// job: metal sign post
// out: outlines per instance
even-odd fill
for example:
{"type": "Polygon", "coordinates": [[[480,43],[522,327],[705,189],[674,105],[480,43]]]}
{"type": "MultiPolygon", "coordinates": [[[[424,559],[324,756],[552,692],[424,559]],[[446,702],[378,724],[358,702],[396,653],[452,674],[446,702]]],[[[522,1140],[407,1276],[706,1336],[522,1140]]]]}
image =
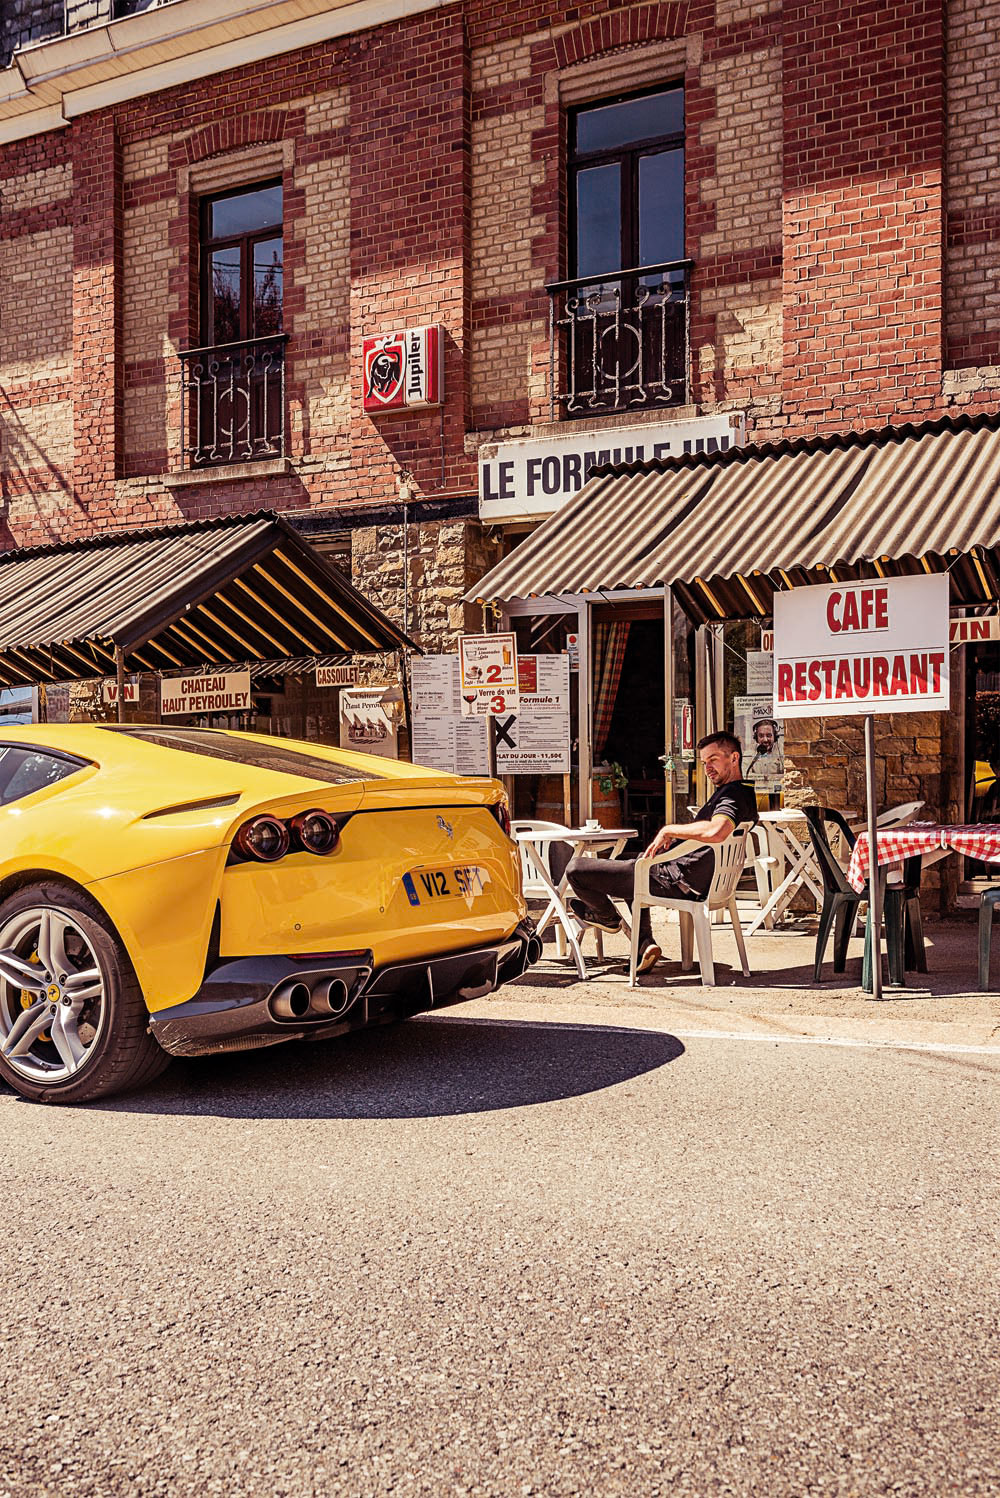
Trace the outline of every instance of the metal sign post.
{"type": "Polygon", "coordinates": [[[864,718],[864,731],[866,770],[866,796],[867,826],[869,845],[869,901],[871,940],[872,984],[872,999],[877,1002],[882,996],[882,945],[881,941],[882,909],[881,886],[878,872],[877,853],[876,798],[874,752],[874,716],[868,713],[864,718]]]}

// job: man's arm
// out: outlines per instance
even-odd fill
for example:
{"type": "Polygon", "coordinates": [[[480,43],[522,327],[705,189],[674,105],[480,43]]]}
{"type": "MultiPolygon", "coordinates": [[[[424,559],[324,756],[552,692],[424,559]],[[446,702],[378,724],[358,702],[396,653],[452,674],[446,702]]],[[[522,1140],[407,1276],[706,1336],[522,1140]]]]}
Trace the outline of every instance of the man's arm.
{"type": "Polygon", "coordinates": [[[730,836],[736,824],[732,816],[722,813],[717,813],[712,818],[685,824],[668,824],[661,828],[643,854],[644,858],[654,857],[667,850],[676,840],[690,840],[711,844],[720,843],[730,836]]]}

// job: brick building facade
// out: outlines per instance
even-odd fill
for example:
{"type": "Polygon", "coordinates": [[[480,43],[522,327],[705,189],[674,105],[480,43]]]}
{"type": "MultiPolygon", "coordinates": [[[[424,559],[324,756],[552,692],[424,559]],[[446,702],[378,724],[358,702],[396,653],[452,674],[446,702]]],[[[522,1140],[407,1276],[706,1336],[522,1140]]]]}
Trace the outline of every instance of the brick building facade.
{"type": "MultiPolygon", "coordinates": [[[[685,391],[665,411],[622,407],[589,419],[594,431],[705,414],[741,414],[748,441],[902,422],[961,408],[1000,409],[1000,158],[998,0],[911,0],[899,7],[763,0],[672,0],[668,3],[401,0],[393,22],[373,5],[275,3],[229,23],[205,0],[180,0],[131,16],[103,1],[70,17],[66,36],[43,5],[15,10],[2,41],[15,55],[0,79],[0,478],[5,546],[71,538],[101,529],[266,507],[293,512],[309,535],[350,548],[355,579],[424,644],[441,649],[478,617],[460,598],[504,544],[477,516],[477,453],[485,445],[565,430],[561,359],[550,347],[548,286],[572,274],[566,121],[581,106],[669,85],[683,86],[683,256],[688,260],[685,391]],[[282,184],[284,381],[280,456],[191,467],[181,433],[182,353],[204,337],[200,206],[208,197],[269,180],[282,184]],[[443,328],[446,396],[440,409],[363,415],[362,336],[396,327],[429,324],[443,328]]],[[[901,754],[943,760],[903,724],[901,754]]],[[[940,787],[940,810],[952,810],[957,794],[940,787]]]]}

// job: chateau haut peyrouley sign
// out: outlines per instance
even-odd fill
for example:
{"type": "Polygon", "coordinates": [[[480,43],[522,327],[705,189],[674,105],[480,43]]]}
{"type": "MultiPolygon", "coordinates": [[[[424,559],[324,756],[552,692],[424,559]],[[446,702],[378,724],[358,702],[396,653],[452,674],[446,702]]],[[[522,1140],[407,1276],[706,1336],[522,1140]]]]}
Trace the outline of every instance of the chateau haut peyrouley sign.
{"type": "Polygon", "coordinates": [[[439,406],[443,399],[443,351],[442,330],[438,324],[404,329],[363,339],[363,410],[367,414],[439,406]]]}
{"type": "Polygon", "coordinates": [[[721,452],[744,441],[744,421],[741,415],[726,415],[616,427],[590,427],[574,421],[568,434],[483,447],[480,456],[479,512],[481,520],[492,522],[538,517],[554,512],[585,484],[592,468],[610,463],[637,462],[692,453],[721,452]]]}
{"type": "Polygon", "coordinates": [[[228,673],[213,673],[197,676],[167,678],[160,680],[161,715],[192,715],[225,712],[249,712],[251,707],[250,690],[250,672],[246,670],[228,673]]]}
{"type": "Polygon", "coordinates": [[[794,588],[774,595],[774,714],[777,719],[908,711],[949,710],[949,582],[946,574],[794,588]]]}

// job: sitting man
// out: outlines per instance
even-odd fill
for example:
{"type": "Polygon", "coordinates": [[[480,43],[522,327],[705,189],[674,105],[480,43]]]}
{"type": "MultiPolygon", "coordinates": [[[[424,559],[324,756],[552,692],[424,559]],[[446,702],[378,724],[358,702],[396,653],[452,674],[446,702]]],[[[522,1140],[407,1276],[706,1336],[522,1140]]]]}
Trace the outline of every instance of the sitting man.
{"type": "MultiPolygon", "coordinates": [[[[710,845],[724,841],[739,823],[757,821],[756,797],[752,785],[742,779],[742,749],[739,739],[727,732],[715,732],[701,739],[697,746],[699,758],[715,790],[691,823],[664,825],[641,856],[648,859],[668,850],[675,842],[689,840],[710,845]]],[[[610,896],[632,905],[635,861],[577,857],[568,864],[567,873],[570,886],[578,898],[568,900],[568,908],[582,924],[608,931],[620,930],[621,921],[610,896]]],[[[708,846],[652,868],[649,885],[654,892],[658,886],[664,895],[694,901],[706,898],[714,873],[714,857],[708,846]]],[[[653,939],[649,907],[641,911],[639,973],[650,972],[663,953],[653,939]]]]}

